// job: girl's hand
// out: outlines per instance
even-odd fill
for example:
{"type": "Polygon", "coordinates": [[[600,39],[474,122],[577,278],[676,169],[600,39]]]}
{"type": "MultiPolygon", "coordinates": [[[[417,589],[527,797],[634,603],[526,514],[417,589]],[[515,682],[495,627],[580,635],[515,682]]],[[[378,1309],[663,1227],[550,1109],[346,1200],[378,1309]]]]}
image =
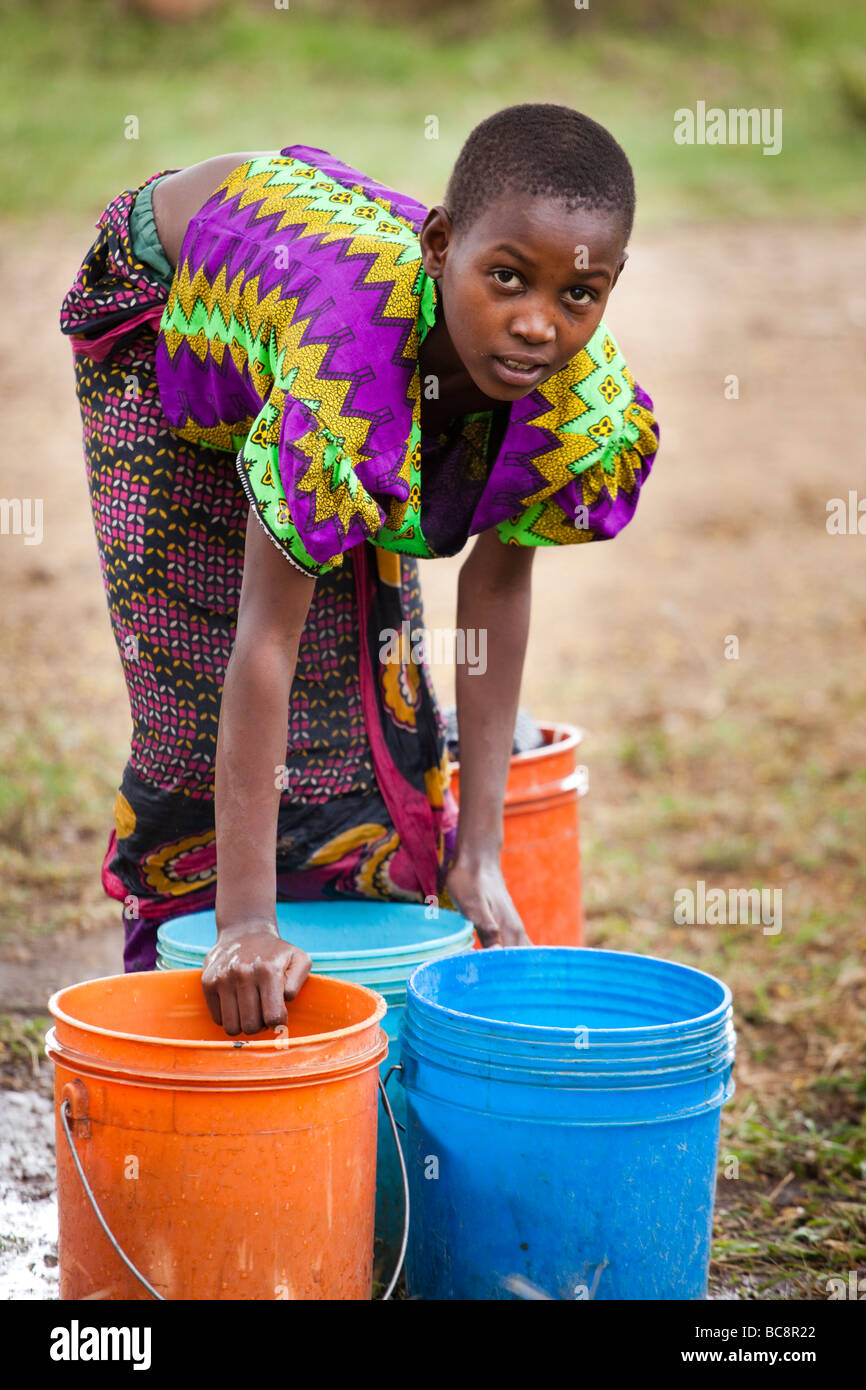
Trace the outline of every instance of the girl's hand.
{"type": "Polygon", "coordinates": [[[482,948],[499,947],[524,947],[532,945],[506,887],[498,861],[491,860],[470,865],[455,860],[446,877],[445,886],[452,900],[462,914],[474,923],[482,948]]]}
{"type": "Polygon", "coordinates": [[[275,1028],[288,1022],[285,1001],[296,997],[310,972],[311,960],[308,954],[280,938],[275,923],[259,923],[220,929],[217,943],[207,955],[202,973],[202,985],[210,1013],[216,1023],[231,1037],[240,1033],[255,1034],[266,1028],[275,1028]]]}

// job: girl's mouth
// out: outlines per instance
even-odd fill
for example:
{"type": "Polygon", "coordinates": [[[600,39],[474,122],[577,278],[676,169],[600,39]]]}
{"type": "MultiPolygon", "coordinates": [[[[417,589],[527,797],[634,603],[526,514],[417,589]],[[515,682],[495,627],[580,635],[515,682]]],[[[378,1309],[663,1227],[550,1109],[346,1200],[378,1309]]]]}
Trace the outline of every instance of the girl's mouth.
{"type": "Polygon", "coordinates": [[[525,387],[535,385],[544,375],[547,368],[547,363],[526,363],[514,358],[493,356],[491,360],[495,374],[506,383],[525,387]]]}

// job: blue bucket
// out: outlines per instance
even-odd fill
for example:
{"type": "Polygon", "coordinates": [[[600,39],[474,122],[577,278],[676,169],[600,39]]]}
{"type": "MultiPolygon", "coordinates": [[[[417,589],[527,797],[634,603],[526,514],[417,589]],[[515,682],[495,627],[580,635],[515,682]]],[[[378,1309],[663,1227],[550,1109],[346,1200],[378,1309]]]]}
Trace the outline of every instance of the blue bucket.
{"type": "Polygon", "coordinates": [[[687,966],[625,953],[575,948],[543,947],[486,951],[424,964],[410,976],[402,1034],[408,1125],[406,1140],[412,1214],[407,1262],[408,1294],[427,1300],[485,1300],[545,1296],[552,1299],[685,1300],[706,1298],[721,1108],[733,1093],[734,1034],[730,991],[721,981],[687,966]]]}
{"type": "MultiPolygon", "coordinates": [[[[472,948],[474,925],[457,912],[441,910],[438,917],[428,917],[425,905],[344,899],[323,901],[278,902],[276,913],[280,936],[305,950],[312,958],[312,972],[371,988],[385,998],[388,1008],[382,1024],[389,1038],[389,1052],[379,1068],[383,1081],[391,1067],[400,1062],[399,1024],[406,1004],[406,980],[419,964],[472,948]]],[[[376,1276],[391,1272],[399,1251],[403,1227],[403,1184],[390,1126],[382,1115],[378,1132],[376,1219],[376,1276]]],[[[158,929],[157,963],[159,969],[202,969],[206,955],[216,941],[215,912],[207,911],[174,918],[158,929]]],[[[392,1083],[387,1089],[396,1120],[405,1126],[405,1099],[403,1090],[392,1083]]]]}

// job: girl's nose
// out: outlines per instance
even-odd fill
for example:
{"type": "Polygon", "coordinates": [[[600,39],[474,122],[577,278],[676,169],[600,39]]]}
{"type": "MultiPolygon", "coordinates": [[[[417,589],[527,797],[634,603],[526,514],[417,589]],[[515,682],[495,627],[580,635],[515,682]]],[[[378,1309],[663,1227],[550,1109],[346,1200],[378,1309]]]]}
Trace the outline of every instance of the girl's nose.
{"type": "Polygon", "coordinates": [[[539,344],[554,342],[556,335],[556,327],[549,313],[539,308],[534,310],[524,307],[520,313],[514,317],[510,325],[510,330],[513,335],[522,339],[528,343],[539,344]]]}

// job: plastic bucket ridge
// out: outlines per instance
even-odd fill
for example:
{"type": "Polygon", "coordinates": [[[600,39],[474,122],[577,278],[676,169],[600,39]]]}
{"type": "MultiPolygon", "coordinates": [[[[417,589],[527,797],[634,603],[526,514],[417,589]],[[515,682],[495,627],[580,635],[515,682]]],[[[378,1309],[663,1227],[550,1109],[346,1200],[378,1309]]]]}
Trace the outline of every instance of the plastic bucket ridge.
{"type": "Polygon", "coordinates": [[[426,1299],[493,1299],[510,1297],[508,1278],[519,1274],[555,1298],[592,1296],[603,1299],[701,1299],[706,1293],[721,1106],[731,1097],[735,1041],[730,990],[721,981],[689,967],[630,954],[577,948],[543,947],[489,952],[421,965],[409,979],[402,1033],[408,1123],[407,1146],[412,1212],[407,1271],[410,1294],[426,1299]]]}
{"type": "Polygon", "coordinates": [[[371,1297],[379,1066],[389,1043],[380,1024],[387,1008],[380,995],[357,985],[312,976],[288,1007],[287,1032],[231,1040],[212,1020],[202,997],[200,971],[141,972],[91,981],[56,992],[49,1005],[55,1021],[45,1043],[55,1071],[61,1298],[140,1299],[149,1295],[110,1242],[90,1204],[64,1129],[64,1118],[87,1183],[118,1245],[157,1293],[167,1299],[366,1299],[371,1297]]]}
{"type": "MultiPolygon", "coordinates": [[[[315,974],[344,980],[373,989],[386,1000],[388,1011],[383,1021],[390,1045],[380,1067],[382,1079],[401,1061],[399,1026],[406,1000],[406,980],[419,964],[471,949],[474,938],[473,924],[457,912],[442,910],[433,917],[424,905],[344,899],[277,903],[277,922],[281,935],[311,954],[315,974]]],[[[376,1276],[382,1277],[394,1267],[402,1236],[404,1212],[403,1182],[389,1125],[382,1112],[379,1125],[376,1212],[376,1276]]],[[[206,954],[216,941],[216,917],[212,911],[181,916],[164,923],[158,930],[158,969],[202,968],[206,954]]],[[[397,1122],[405,1126],[404,1090],[392,1080],[387,1089],[397,1122]]]]}

